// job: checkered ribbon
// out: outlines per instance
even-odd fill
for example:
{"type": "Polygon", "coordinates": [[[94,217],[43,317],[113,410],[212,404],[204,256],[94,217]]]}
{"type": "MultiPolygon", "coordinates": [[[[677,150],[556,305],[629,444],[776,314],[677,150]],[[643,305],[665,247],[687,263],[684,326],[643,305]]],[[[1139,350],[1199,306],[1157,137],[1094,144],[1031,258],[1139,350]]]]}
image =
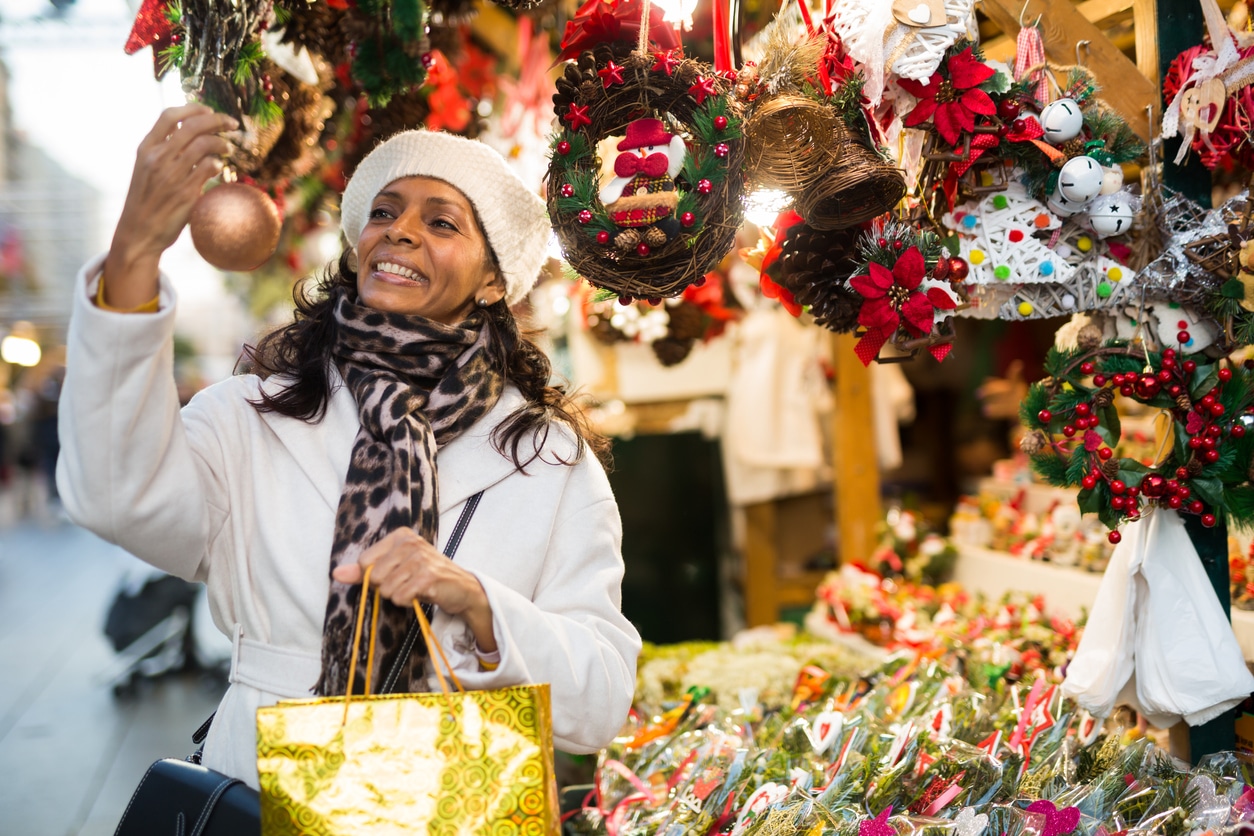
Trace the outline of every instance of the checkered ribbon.
{"type": "Polygon", "coordinates": [[[1025,75],[1031,74],[1033,83],[1031,89],[1033,95],[1041,105],[1048,103],[1049,99],[1048,85],[1043,67],[1046,57],[1040,30],[1035,26],[1023,26],[1017,35],[1014,74],[1016,80],[1022,81],[1025,75]]]}

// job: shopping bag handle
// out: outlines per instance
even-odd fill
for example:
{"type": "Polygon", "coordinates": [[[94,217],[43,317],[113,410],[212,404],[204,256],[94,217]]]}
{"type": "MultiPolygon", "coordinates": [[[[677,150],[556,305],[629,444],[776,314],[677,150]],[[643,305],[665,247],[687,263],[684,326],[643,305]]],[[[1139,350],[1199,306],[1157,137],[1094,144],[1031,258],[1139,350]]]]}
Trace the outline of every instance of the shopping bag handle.
{"type": "MultiPolygon", "coordinates": [[[[345,699],[343,724],[347,722],[348,711],[351,700],[366,606],[366,598],[372,566],[366,566],[363,571],[362,586],[363,591],[357,613],[345,699]]],[[[458,692],[464,693],[465,689],[453,670],[441,646],[435,638],[429,622],[417,599],[412,604],[429,651],[433,649],[443,663],[458,692]]],[[[367,656],[364,696],[368,698],[371,694],[374,652],[376,645],[380,597],[380,591],[375,587],[372,604],[372,617],[367,656]]],[[[433,657],[432,666],[439,680],[443,694],[451,698],[452,694],[444,675],[433,657]]]]}

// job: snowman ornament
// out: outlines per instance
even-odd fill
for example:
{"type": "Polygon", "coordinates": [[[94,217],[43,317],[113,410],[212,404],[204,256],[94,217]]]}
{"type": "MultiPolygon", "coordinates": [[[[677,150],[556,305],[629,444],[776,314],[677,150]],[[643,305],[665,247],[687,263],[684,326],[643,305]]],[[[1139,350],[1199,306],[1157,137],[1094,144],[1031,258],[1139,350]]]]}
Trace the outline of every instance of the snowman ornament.
{"type": "Polygon", "coordinates": [[[683,137],[667,132],[661,120],[654,118],[644,118],[628,123],[625,138],[616,145],[619,152],[614,161],[614,176],[598,193],[618,231],[612,241],[619,251],[635,250],[646,253],[649,248],[661,246],[679,233],[681,224],[675,216],[679,198],[674,179],[682,169],[686,151],[683,137]]]}

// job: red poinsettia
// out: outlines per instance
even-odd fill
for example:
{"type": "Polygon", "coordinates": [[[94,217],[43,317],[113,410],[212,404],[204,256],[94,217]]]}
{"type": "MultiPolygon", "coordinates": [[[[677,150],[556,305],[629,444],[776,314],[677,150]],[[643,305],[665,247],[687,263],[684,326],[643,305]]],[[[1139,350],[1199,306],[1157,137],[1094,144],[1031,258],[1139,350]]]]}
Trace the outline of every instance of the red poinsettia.
{"type": "Polygon", "coordinates": [[[869,329],[883,331],[890,337],[904,320],[908,331],[917,337],[931,333],[936,309],[948,310],[956,308],[953,298],[941,288],[933,287],[924,292],[919,289],[927,271],[924,259],[918,248],[913,246],[903,251],[891,271],[882,265],[872,262],[868,264],[869,274],[854,275],[849,284],[866,299],[859,313],[859,324],[869,329]]]}
{"type": "Polygon", "coordinates": [[[899,78],[898,85],[919,100],[914,109],[904,121],[905,126],[912,127],[932,119],[939,134],[949,145],[957,145],[963,132],[970,132],[975,128],[975,115],[993,116],[996,112],[996,105],[988,94],[977,87],[994,75],[994,69],[975,58],[970,47],[948,58],[946,64],[948,79],[936,72],[925,82],[899,78]]]}

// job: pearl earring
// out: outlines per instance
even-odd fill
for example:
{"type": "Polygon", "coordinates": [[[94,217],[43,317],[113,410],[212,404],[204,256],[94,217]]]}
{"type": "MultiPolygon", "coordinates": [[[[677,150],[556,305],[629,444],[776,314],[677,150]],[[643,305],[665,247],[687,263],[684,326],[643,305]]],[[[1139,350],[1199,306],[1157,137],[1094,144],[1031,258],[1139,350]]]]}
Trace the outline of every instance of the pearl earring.
{"type": "Polygon", "coordinates": [[[485,298],[481,298],[477,300],[478,307],[487,307],[488,302],[485,298]]]}

